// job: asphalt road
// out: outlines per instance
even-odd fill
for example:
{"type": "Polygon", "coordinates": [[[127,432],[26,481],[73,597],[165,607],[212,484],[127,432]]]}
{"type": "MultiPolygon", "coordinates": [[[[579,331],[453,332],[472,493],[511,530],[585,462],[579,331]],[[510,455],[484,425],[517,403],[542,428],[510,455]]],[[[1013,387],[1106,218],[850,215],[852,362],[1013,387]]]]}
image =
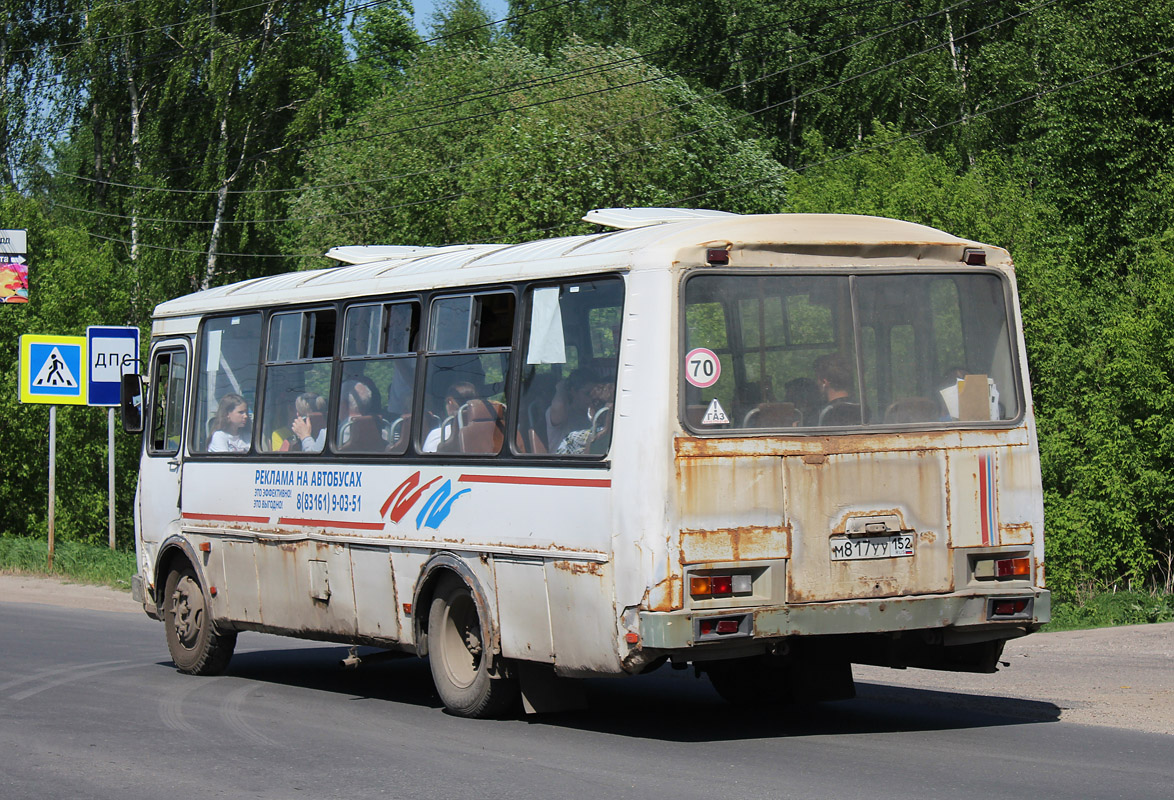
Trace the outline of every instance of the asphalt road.
{"type": "Polygon", "coordinates": [[[1059,722],[1060,709],[1051,703],[1022,701],[993,712],[945,692],[860,684],[860,698],[786,716],[735,711],[690,672],[664,670],[641,678],[590,681],[588,712],[500,721],[469,721],[445,715],[432,689],[426,662],[396,659],[345,671],[337,665],[346,648],[245,633],[227,674],[210,679],[180,675],[169,662],[161,625],[137,614],[0,602],[0,798],[364,798],[648,798],[934,798],[1163,798],[1174,797],[1174,736],[1059,722]]]}

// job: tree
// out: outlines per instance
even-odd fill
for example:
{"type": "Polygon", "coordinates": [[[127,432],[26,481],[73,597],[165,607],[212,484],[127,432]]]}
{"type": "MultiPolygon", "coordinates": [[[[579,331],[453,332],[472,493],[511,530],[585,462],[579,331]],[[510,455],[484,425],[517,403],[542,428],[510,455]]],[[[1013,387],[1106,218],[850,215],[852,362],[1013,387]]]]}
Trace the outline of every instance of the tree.
{"type": "MultiPolygon", "coordinates": [[[[18,378],[19,336],[27,334],[84,335],[87,324],[125,324],[131,317],[129,275],[126,262],[118,259],[109,245],[95,242],[84,230],[57,226],[41,211],[38,203],[9,190],[0,190],[0,216],[7,226],[27,229],[30,254],[30,303],[0,307],[0,362],[11,366],[0,373],[0,438],[6,456],[0,460],[0,533],[44,534],[47,528],[48,405],[19,404],[18,378]]],[[[79,406],[60,409],[57,421],[57,536],[103,543],[107,537],[106,416],[101,409],[79,406]]],[[[138,439],[132,437],[116,437],[117,526],[124,544],[132,537],[131,506],[137,472],[138,439]]]]}
{"type": "Polygon", "coordinates": [[[489,14],[479,0],[441,0],[432,15],[430,30],[431,38],[450,48],[482,48],[491,45],[497,36],[489,14]]]}
{"type": "MultiPolygon", "coordinates": [[[[60,177],[50,187],[56,201],[80,210],[61,213],[99,235],[121,242],[136,271],[137,299],[142,314],[157,301],[194,289],[289,268],[283,261],[250,254],[276,254],[278,224],[266,222],[286,216],[287,189],[299,173],[300,145],[344,119],[354,92],[343,33],[345,1],[281,3],[216,2],[196,8],[166,0],[108,5],[87,14],[79,43],[70,50],[63,77],[75,100],[75,134],[59,148],[56,160],[60,177]]],[[[402,5],[383,14],[368,14],[374,38],[378,27],[393,28],[392,16],[404,14],[402,5]]]]}
{"type": "Polygon", "coordinates": [[[514,241],[589,230],[577,220],[592,207],[631,205],[717,205],[734,211],[765,211],[779,208],[785,172],[758,140],[738,135],[723,106],[706,102],[684,84],[643,63],[632,50],[571,44],[550,61],[511,44],[499,44],[483,51],[429,52],[407,68],[403,85],[380,96],[346,128],[329,134],[307,154],[307,187],[294,203],[289,248],[303,252],[349,243],[440,244],[467,241],[514,241]]]}

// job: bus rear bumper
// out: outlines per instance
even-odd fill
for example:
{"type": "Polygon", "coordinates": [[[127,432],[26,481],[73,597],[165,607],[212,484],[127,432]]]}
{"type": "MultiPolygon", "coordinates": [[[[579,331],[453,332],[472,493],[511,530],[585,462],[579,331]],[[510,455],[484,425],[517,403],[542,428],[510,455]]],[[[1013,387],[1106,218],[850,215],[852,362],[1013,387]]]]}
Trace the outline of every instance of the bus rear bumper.
{"type": "Polygon", "coordinates": [[[1035,630],[1050,619],[1051,594],[1047,589],[1031,588],[1009,594],[988,594],[964,593],[928,596],[851,600],[807,604],[703,611],[645,612],[640,613],[640,640],[643,648],[672,650],[707,645],[711,643],[781,639],[796,636],[869,634],[940,630],[945,644],[1018,637],[1035,630]]]}

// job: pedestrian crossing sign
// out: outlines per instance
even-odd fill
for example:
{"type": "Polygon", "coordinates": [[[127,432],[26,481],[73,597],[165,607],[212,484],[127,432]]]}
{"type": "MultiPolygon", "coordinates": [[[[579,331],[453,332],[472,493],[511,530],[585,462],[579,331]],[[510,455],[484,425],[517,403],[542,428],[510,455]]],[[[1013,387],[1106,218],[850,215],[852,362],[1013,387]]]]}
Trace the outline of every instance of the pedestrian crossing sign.
{"type": "Polygon", "coordinates": [[[20,403],[70,404],[87,405],[86,378],[86,336],[52,336],[27,334],[20,337],[20,403]]]}

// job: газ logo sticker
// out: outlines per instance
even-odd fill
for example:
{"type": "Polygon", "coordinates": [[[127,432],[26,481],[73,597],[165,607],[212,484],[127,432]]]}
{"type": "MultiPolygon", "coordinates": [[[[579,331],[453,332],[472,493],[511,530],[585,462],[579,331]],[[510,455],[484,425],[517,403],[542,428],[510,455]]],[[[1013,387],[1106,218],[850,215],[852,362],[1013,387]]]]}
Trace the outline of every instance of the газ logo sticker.
{"type": "MultiPolygon", "coordinates": [[[[381,516],[387,515],[390,508],[390,521],[398,524],[431,486],[442,478],[439,476],[419,487],[420,474],[418,470],[402,482],[389,496],[380,509],[381,516]]],[[[451,480],[446,480],[430,496],[416,517],[416,528],[426,527],[437,529],[450,513],[453,503],[461,496],[472,489],[464,489],[453,494],[451,480]]]]}

